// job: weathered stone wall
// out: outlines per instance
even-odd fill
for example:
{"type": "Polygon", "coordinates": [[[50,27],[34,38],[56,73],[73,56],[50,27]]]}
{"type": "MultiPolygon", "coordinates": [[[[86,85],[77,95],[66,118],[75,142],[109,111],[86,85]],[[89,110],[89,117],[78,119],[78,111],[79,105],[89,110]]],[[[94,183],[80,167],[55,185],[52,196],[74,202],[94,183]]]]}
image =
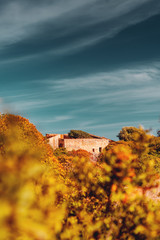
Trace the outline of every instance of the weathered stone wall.
{"type": "Polygon", "coordinates": [[[85,150],[89,152],[90,152],[94,153],[92,152],[98,153],[106,147],[109,143],[109,139],[64,139],[64,147],[69,151],[81,149],[85,150]]]}
{"type": "Polygon", "coordinates": [[[68,139],[67,136],[59,134],[53,134],[53,137],[51,134],[50,137],[48,139],[50,145],[52,146],[53,150],[60,147],[60,145],[62,145],[69,151],[81,149],[85,150],[89,152],[97,154],[103,150],[109,143],[110,140],[105,138],[98,139],[68,139]]]}
{"type": "Polygon", "coordinates": [[[55,135],[57,136],[51,137],[47,140],[49,140],[49,143],[53,149],[54,150],[59,147],[59,138],[62,136],[59,134],[55,135]]]}

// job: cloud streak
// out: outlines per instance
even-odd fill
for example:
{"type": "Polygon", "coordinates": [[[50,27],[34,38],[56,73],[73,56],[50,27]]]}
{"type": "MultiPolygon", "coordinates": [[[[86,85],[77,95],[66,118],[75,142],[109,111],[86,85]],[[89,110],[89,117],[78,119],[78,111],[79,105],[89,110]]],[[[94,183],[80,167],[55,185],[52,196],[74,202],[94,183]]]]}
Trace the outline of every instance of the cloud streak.
{"type": "Polygon", "coordinates": [[[0,24],[1,33],[0,40],[1,58],[17,58],[37,55],[45,52],[56,56],[70,54],[88,46],[93,45],[101,40],[113,37],[121,31],[129,26],[143,21],[156,14],[160,13],[160,2],[157,0],[110,0],[106,1],[102,0],[68,0],[66,5],[66,0],[54,1],[48,1],[37,3],[37,1],[15,1],[7,1],[5,5],[3,2],[3,12],[1,9],[0,24]]]}
{"type": "MultiPolygon", "coordinates": [[[[136,67],[138,66],[133,66],[129,68],[99,73],[92,75],[92,74],[74,78],[66,78],[57,80],[53,79],[46,79],[39,81],[35,81],[31,83],[35,85],[34,90],[25,94],[18,94],[14,96],[7,96],[6,101],[17,107],[12,107],[17,111],[27,110],[48,107],[54,107],[58,106],[79,104],[83,102],[93,102],[100,105],[104,105],[110,103],[118,105],[123,104],[127,104],[130,102],[138,102],[145,103],[152,102],[160,100],[159,92],[160,88],[159,78],[160,72],[160,64],[158,61],[147,66],[136,67]],[[44,90],[44,94],[42,96],[39,87],[44,90]]],[[[25,86],[26,88],[27,84],[25,81],[25,83],[21,83],[21,87],[25,86]]],[[[77,110],[75,111],[81,111],[81,109],[77,110]]]]}
{"type": "Polygon", "coordinates": [[[56,132],[62,130],[61,124],[64,129],[72,129],[72,128],[95,132],[95,128],[99,132],[98,134],[107,136],[107,133],[103,133],[103,129],[107,129],[108,134],[116,135],[122,126],[129,125],[137,125],[142,124],[148,128],[153,127],[153,121],[154,123],[154,127],[158,126],[158,111],[160,99],[159,93],[160,89],[159,74],[160,76],[160,62],[150,62],[148,65],[132,66],[111,71],[87,75],[80,77],[56,79],[43,79],[43,81],[36,81],[32,82],[32,87],[34,84],[34,88],[30,89],[30,83],[24,82],[21,83],[21,88],[26,88],[26,92],[22,94],[21,92],[17,90],[17,94],[5,96],[4,101],[11,110],[23,116],[28,116],[29,112],[32,115],[29,120],[41,127],[39,128],[44,134],[51,129],[56,132]],[[43,113],[39,117],[39,112],[43,113]]]}
{"type": "MultiPolygon", "coordinates": [[[[57,80],[57,81],[51,79],[35,82],[35,89],[27,95],[7,96],[6,101],[11,103],[12,109],[18,112],[24,111],[29,111],[32,109],[58,107],[60,108],[65,107],[69,114],[78,114],[81,112],[88,112],[88,105],[91,111],[93,105],[95,106],[94,111],[103,112],[105,108],[112,109],[117,108],[114,106],[123,106],[135,103],[134,104],[135,108],[134,111],[139,111],[138,104],[145,106],[160,100],[159,92],[160,88],[159,78],[160,72],[160,62],[149,64],[149,66],[134,67],[130,68],[116,70],[108,72],[99,73],[94,75],[85,75],[85,76],[67,79],[67,78],[57,80]],[[42,89],[45,89],[46,94],[41,95],[39,88],[40,85],[42,89]],[[80,106],[83,105],[83,108],[72,110],[76,105],[80,106]],[[68,107],[72,106],[70,110],[68,107]]],[[[24,83],[26,87],[28,83],[24,83]]],[[[148,108],[144,111],[149,111],[148,108]]],[[[152,107],[150,111],[153,111],[152,107]]]]}
{"type": "Polygon", "coordinates": [[[92,129],[95,134],[108,136],[102,132],[104,127],[107,132],[117,131],[119,124],[135,123],[139,122],[149,124],[150,120],[154,125],[158,115],[160,98],[159,94],[160,86],[159,78],[160,74],[160,50],[159,46],[160,36],[159,28],[160,14],[160,0],[154,0],[66,0],[0,0],[0,73],[1,85],[0,94],[3,100],[0,104],[0,108],[7,107],[16,113],[26,117],[40,126],[43,133],[51,130],[62,129],[62,123],[64,129],[79,128],[86,129],[92,129]]]}
{"type": "MultiPolygon", "coordinates": [[[[69,91],[78,91],[87,89],[92,91],[96,90],[96,93],[98,89],[103,91],[103,89],[106,90],[106,88],[111,88],[116,90],[116,89],[120,90],[121,93],[122,90],[122,95],[124,90],[129,87],[131,88],[132,87],[139,91],[138,89],[145,89],[144,85],[145,83],[146,88],[154,87],[154,82],[158,83],[159,76],[160,72],[160,63],[158,62],[156,63],[152,63],[152,65],[148,64],[147,66],[133,67],[127,68],[105,72],[94,74],[86,75],[80,76],[82,77],[60,79],[56,81],[51,79],[49,80],[45,80],[45,84],[48,85],[48,89],[54,92],[55,94],[57,92],[61,93],[69,91]]],[[[113,93],[108,94],[112,96],[113,93]]],[[[155,87],[157,88],[157,83],[155,87]]]]}

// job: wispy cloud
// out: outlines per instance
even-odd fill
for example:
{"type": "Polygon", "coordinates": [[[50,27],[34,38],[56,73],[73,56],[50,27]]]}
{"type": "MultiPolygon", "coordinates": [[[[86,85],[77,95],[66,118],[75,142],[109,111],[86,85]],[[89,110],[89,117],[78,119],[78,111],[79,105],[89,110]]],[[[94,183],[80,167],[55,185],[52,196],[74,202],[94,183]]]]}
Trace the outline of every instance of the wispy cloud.
{"type": "Polygon", "coordinates": [[[119,69],[115,69],[111,71],[87,75],[82,77],[55,79],[45,79],[42,81],[33,81],[34,88],[30,89],[30,83],[22,82],[21,84],[21,88],[26,88],[26,92],[22,94],[21,92],[17,90],[17,94],[13,95],[10,94],[3,98],[3,102],[8,104],[9,108],[16,113],[24,115],[30,113],[32,113],[31,121],[41,127],[41,129],[44,133],[49,132],[51,128],[56,132],[72,128],[95,132],[97,128],[98,134],[107,136],[108,133],[116,135],[120,129],[122,127],[126,125],[137,125],[142,124],[147,128],[153,127],[158,129],[158,111],[160,99],[160,84],[159,80],[160,70],[160,62],[149,62],[151,63],[132,66],[119,69]],[[103,133],[103,129],[107,129],[107,133],[103,133]]]}
{"type": "MultiPolygon", "coordinates": [[[[116,129],[118,128],[120,129],[125,126],[134,126],[138,127],[143,125],[140,124],[143,124],[139,121],[126,121],[128,122],[123,121],[123,122],[114,123],[98,124],[92,125],[80,126],[84,129],[98,129],[113,128],[111,129],[116,128],[116,129]]],[[[150,124],[150,121],[146,120],[144,120],[143,123],[144,126],[148,126],[146,125],[150,124]]]]}
{"type": "Polygon", "coordinates": [[[115,70],[111,72],[106,72],[95,74],[85,75],[81,77],[61,79],[57,81],[50,80],[46,80],[44,83],[49,85],[49,88],[53,89],[55,91],[60,91],[58,92],[70,90],[83,89],[87,87],[89,89],[94,89],[101,88],[109,86],[113,87],[120,86],[139,86],[144,84],[145,83],[146,85],[151,83],[155,78],[157,79],[159,75],[159,69],[156,68],[156,66],[148,67],[143,66],[145,67],[134,68],[119,70],[115,70]]]}
{"type": "Polygon", "coordinates": [[[143,101],[148,102],[156,100],[159,100],[160,96],[159,95],[160,86],[159,79],[160,72],[159,63],[153,63],[148,66],[135,67],[124,69],[119,70],[115,70],[111,72],[101,73],[88,75],[81,77],[66,79],[56,80],[58,81],[46,80],[44,83],[48,85],[48,91],[55,94],[55,96],[62,96],[61,101],[66,94],[70,96],[73,96],[66,100],[66,102],[75,100],[76,102],[81,101],[94,100],[102,104],[109,102],[115,103],[119,104],[123,102],[128,98],[128,101],[143,101]]]}
{"type": "Polygon", "coordinates": [[[30,55],[32,56],[46,52],[46,53],[54,55],[61,55],[75,52],[87,46],[92,45],[105,38],[111,38],[128,26],[138,23],[160,12],[160,2],[157,0],[111,0],[107,1],[101,0],[68,0],[66,4],[66,0],[54,1],[40,1],[39,4],[33,1],[15,0],[13,1],[6,1],[6,4],[3,3],[0,19],[0,27],[1,31],[0,42],[1,56],[10,58],[26,57],[30,55]]]}
{"type": "Polygon", "coordinates": [[[13,0],[15,1],[6,1],[6,3],[1,3],[2,7],[1,12],[1,21],[0,26],[4,34],[1,34],[0,40],[2,44],[8,43],[15,42],[25,37],[29,34],[33,34],[35,28],[41,25],[46,22],[59,18],[78,8],[93,0],[87,0],[77,1],[69,0],[67,4],[64,5],[64,1],[44,1],[39,1],[39,3],[33,1],[13,0]]]}
{"type": "MultiPolygon", "coordinates": [[[[45,79],[42,81],[34,81],[35,88],[32,91],[25,94],[10,95],[4,99],[6,103],[9,103],[11,109],[17,112],[28,111],[39,108],[41,109],[51,107],[57,107],[61,108],[62,106],[68,109],[69,113],[76,114],[87,112],[89,107],[91,111],[93,105],[95,107],[94,111],[103,112],[106,105],[108,109],[114,109],[115,106],[121,106],[134,103],[135,108],[134,111],[139,111],[138,104],[149,104],[160,101],[160,94],[159,96],[160,86],[159,78],[160,72],[160,62],[155,62],[147,65],[138,67],[134,66],[122,69],[99,73],[95,74],[85,75],[81,77],[58,79],[60,80],[52,79],[45,79]],[[75,106],[83,105],[83,108],[78,108],[75,106]],[[44,89],[43,96],[40,89],[44,89]]],[[[27,83],[24,83],[26,88],[27,83]]],[[[153,112],[152,108],[149,109],[153,112]]]]}
{"type": "Polygon", "coordinates": [[[54,123],[58,122],[58,123],[62,121],[65,121],[73,119],[73,116],[66,115],[62,115],[60,116],[55,116],[50,119],[47,118],[38,120],[38,123],[43,123],[47,124],[50,123],[54,123]]]}
{"type": "Polygon", "coordinates": [[[160,17],[160,0],[56,0],[0,0],[0,78],[1,83],[0,96],[4,100],[0,104],[0,111],[8,110],[28,117],[40,126],[43,131],[77,128],[95,131],[99,128],[99,134],[106,135],[102,133],[105,127],[107,132],[116,131],[123,125],[142,123],[148,126],[150,121],[157,126],[155,122],[158,117],[158,111],[160,99],[160,84],[159,80],[160,72],[160,62],[155,62],[159,57],[159,38],[158,24],[160,17]]]}

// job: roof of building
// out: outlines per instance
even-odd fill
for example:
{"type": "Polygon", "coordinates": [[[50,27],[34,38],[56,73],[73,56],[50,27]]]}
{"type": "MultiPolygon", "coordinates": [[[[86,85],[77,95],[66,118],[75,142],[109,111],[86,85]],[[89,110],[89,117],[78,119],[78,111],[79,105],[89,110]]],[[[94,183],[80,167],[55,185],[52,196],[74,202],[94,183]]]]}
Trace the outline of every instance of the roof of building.
{"type": "MultiPolygon", "coordinates": [[[[58,135],[60,135],[68,138],[68,134],[46,134],[46,138],[49,138],[54,137],[58,135]]],[[[87,133],[91,136],[91,138],[95,139],[93,138],[98,139],[108,139],[106,137],[102,137],[95,135],[87,133]]],[[[71,137],[70,139],[72,139],[71,137]]],[[[80,137],[79,139],[81,139],[80,137]]]]}

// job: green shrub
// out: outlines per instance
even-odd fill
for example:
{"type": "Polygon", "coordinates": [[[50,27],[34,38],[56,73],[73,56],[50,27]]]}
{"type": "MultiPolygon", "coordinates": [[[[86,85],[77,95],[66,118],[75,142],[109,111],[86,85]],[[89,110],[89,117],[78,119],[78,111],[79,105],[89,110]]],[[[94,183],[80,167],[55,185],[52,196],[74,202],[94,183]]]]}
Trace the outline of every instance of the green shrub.
{"type": "Polygon", "coordinates": [[[68,134],[70,138],[76,138],[74,139],[79,138],[92,138],[89,133],[79,130],[70,130],[70,132],[68,134]]]}

